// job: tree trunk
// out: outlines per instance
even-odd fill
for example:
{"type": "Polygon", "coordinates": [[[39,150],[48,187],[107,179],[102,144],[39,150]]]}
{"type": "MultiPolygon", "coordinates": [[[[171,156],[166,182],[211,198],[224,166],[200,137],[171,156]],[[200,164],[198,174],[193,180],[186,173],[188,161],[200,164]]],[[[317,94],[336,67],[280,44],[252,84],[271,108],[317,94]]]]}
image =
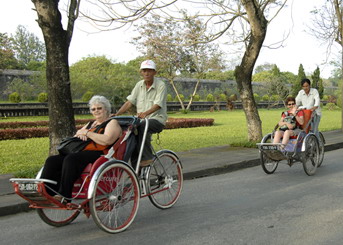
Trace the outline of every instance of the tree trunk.
{"type": "Polygon", "coordinates": [[[193,93],[187,106],[186,110],[189,110],[191,105],[193,101],[193,99],[197,92],[199,84],[200,84],[200,79],[198,79],[194,89],[193,93]]]}
{"type": "Polygon", "coordinates": [[[343,40],[342,38],[341,49],[342,47],[341,62],[341,130],[343,133],[343,40]]]}
{"type": "MultiPolygon", "coordinates": [[[[48,92],[49,125],[49,137],[50,141],[49,154],[56,154],[56,146],[64,137],[73,135],[75,132],[75,124],[70,87],[69,66],[68,60],[69,46],[71,38],[71,34],[64,30],[61,21],[61,15],[58,9],[58,1],[52,0],[47,0],[43,1],[37,0],[32,0],[36,8],[38,16],[38,23],[42,31],[44,37],[46,49],[46,73],[48,92]]],[[[76,1],[72,1],[72,5],[76,1]]]]}
{"type": "Polygon", "coordinates": [[[181,108],[184,112],[185,109],[184,104],[181,98],[180,97],[179,93],[174,83],[174,81],[175,80],[171,79],[169,81],[173,88],[175,93],[176,93],[176,95],[180,103],[181,107],[181,108]]]}
{"type": "Polygon", "coordinates": [[[264,16],[262,11],[257,5],[256,1],[252,0],[240,0],[246,9],[251,29],[251,35],[246,49],[240,65],[236,67],[235,72],[235,76],[242,103],[246,118],[248,130],[248,141],[259,141],[262,137],[262,124],[259,116],[257,107],[256,103],[254,99],[252,87],[252,75],[254,67],[259,54],[266,35],[267,27],[267,21],[264,16]]]}

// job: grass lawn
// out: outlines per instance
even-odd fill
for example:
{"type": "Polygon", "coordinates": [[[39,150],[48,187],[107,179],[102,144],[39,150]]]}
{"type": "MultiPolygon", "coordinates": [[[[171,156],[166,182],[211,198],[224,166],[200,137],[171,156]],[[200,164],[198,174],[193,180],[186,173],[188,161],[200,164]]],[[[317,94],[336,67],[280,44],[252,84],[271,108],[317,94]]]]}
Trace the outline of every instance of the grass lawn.
{"type": "MultiPolygon", "coordinates": [[[[169,117],[182,118],[215,118],[215,125],[210,127],[186,128],[179,129],[165,130],[161,133],[159,138],[160,144],[156,144],[156,135],[154,135],[153,144],[156,150],[164,148],[170,149],[176,152],[185,151],[198,148],[226,145],[251,147],[255,147],[255,143],[249,143],[247,140],[247,130],[245,116],[243,110],[234,110],[236,111],[205,112],[192,112],[188,114],[177,113],[168,115],[169,117]]],[[[0,174],[13,173],[17,177],[34,177],[43,164],[47,156],[49,142],[48,138],[33,138],[22,140],[8,140],[0,141],[0,174]]],[[[282,109],[268,110],[260,109],[259,113],[262,123],[263,135],[271,132],[280,118],[282,109]]],[[[327,131],[339,129],[341,125],[341,111],[328,111],[324,110],[319,129],[322,131],[327,131]]],[[[0,119],[1,120],[12,121],[47,120],[47,117],[33,117],[19,118],[14,118],[0,119]]],[[[90,118],[90,116],[77,116],[77,119],[84,118],[90,118]]]]}

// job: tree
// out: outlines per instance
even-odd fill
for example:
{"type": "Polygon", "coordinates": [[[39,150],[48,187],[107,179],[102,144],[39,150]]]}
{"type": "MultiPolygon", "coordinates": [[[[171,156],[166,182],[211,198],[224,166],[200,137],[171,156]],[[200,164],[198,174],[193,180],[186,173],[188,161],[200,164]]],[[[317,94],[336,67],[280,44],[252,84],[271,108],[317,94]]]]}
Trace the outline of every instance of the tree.
{"type": "Polygon", "coordinates": [[[14,51],[13,49],[11,40],[6,33],[0,33],[0,69],[18,69],[20,66],[16,58],[15,59],[14,51]]]}
{"type": "Polygon", "coordinates": [[[184,42],[182,35],[180,23],[176,22],[169,18],[162,21],[160,16],[155,15],[151,18],[146,19],[143,23],[136,28],[140,34],[138,37],[134,38],[133,43],[137,45],[137,49],[148,58],[154,59],[157,64],[159,76],[166,78],[171,85],[177,97],[183,111],[186,109],[176,86],[174,80],[184,63],[186,63],[188,58],[184,49],[184,42]]]}
{"type": "Polygon", "coordinates": [[[50,154],[56,153],[56,146],[62,139],[75,133],[75,124],[70,87],[69,66],[68,60],[69,48],[73,32],[74,23],[78,16],[78,13],[80,1],[76,0],[69,0],[67,23],[67,28],[65,31],[62,24],[62,17],[58,7],[59,1],[51,0],[42,1],[38,0],[32,0],[36,10],[38,17],[37,21],[42,31],[45,43],[46,51],[46,74],[48,94],[49,124],[49,134],[50,146],[49,150],[50,154]]]}
{"type": "Polygon", "coordinates": [[[318,66],[315,71],[313,73],[311,77],[312,79],[312,87],[316,88],[318,91],[321,99],[322,98],[323,98],[324,87],[323,86],[323,81],[321,77],[320,79],[320,70],[318,66]]]}
{"type": "Polygon", "coordinates": [[[205,76],[205,72],[211,70],[220,70],[224,69],[224,62],[222,54],[218,45],[216,45],[213,43],[208,43],[208,37],[203,33],[206,28],[205,24],[198,18],[193,18],[189,16],[184,12],[185,26],[184,30],[183,37],[186,43],[186,52],[189,58],[189,72],[194,73],[197,80],[197,82],[192,93],[188,104],[186,110],[189,110],[192,103],[193,99],[197,92],[200,83],[200,79],[203,79],[205,76]]]}
{"type": "Polygon", "coordinates": [[[136,81],[140,80],[140,77],[137,71],[137,66],[127,65],[113,62],[104,56],[96,56],[94,57],[87,57],[74,64],[70,68],[70,74],[72,83],[71,87],[73,98],[80,99],[86,92],[90,91],[95,94],[99,94],[112,99],[113,103],[118,105],[124,102],[126,97],[132,89],[136,81]]]}
{"type": "Polygon", "coordinates": [[[306,79],[306,75],[302,64],[300,64],[298,70],[297,78],[293,81],[292,90],[292,96],[295,97],[297,96],[298,92],[302,89],[301,82],[305,77],[306,79]]]}
{"type": "MultiPolygon", "coordinates": [[[[343,79],[343,10],[342,1],[338,0],[326,0],[321,7],[312,11],[314,15],[313,24],[313,28],[310,28],[314,36],[323,42],[328,44],[328,50],[330,51],[332,47],[336,42],[341,50],[341,67],[340,71],[342,75],[341,74],[341,79],[343,79]]],[[[343,105],[341,108],[342,112],[341,119],[341,129],[343,132],[343,105]]],[[[343,85],[341,88],[341,102],[343,99],[343,85]]]]}
{"type": "Polygon", "coordinates": [[[23,67],[27,68],[31,62],[31,67],[33,62],[41,62],[45,61],[45,56],[46,58],[44,43],[41,42],[37,36],[36,36],[32,33],[28,32],[24,26],[20,25],[19,25],[14,36],[12,36],[13,44],[13,50],[15,51],[15,55],[18,61],[21,63],[23,67]]]}
{"type": "Polygon", "coordinates": [[[286,84],[287,84],[287,80],[286,76],[281,73],[279,69],[276,65],[274,65],[272,71],[271,70],[272,75],[271,79],[268,84],[268,94],[277,96],[278,101],[278,103],[280,99],[284,104],[284,102],[289,95],[289,91],[286,84]]]}

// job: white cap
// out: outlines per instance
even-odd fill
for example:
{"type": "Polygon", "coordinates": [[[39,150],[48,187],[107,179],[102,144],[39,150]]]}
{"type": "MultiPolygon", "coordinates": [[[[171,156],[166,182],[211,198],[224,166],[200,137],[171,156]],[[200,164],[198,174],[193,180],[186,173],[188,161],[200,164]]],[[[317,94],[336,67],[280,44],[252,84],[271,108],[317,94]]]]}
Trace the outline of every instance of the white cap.
{"type": "Polygon", "coordinates": [[[156,64],[151,60],[145,60],[147,61],[143,61],[141,64],[140,68],[141,70],[144,69],[151,69],[156,70],[156,64]]]}

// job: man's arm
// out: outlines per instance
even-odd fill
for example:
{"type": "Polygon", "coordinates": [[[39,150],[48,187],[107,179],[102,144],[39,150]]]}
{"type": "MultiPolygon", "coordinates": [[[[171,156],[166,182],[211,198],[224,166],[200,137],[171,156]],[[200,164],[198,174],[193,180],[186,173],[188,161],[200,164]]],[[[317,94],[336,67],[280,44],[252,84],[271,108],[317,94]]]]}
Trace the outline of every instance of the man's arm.
{"type": "Polygon", "coordinates": [[[155,112],[161,108],[159,105],[155,104],[150,108],[150,109],[144,112],[138,113],[137,114],[138,117],[141,118],[145,118],[149,115],[155,112]]]}
{"type": "Polygon", "coordinates": [[[118,116],[124,113],[129,109],[131,108],[132,104],[130,101],[126,101],[118,111],[118,112],[113,115],[118,116]]]}

